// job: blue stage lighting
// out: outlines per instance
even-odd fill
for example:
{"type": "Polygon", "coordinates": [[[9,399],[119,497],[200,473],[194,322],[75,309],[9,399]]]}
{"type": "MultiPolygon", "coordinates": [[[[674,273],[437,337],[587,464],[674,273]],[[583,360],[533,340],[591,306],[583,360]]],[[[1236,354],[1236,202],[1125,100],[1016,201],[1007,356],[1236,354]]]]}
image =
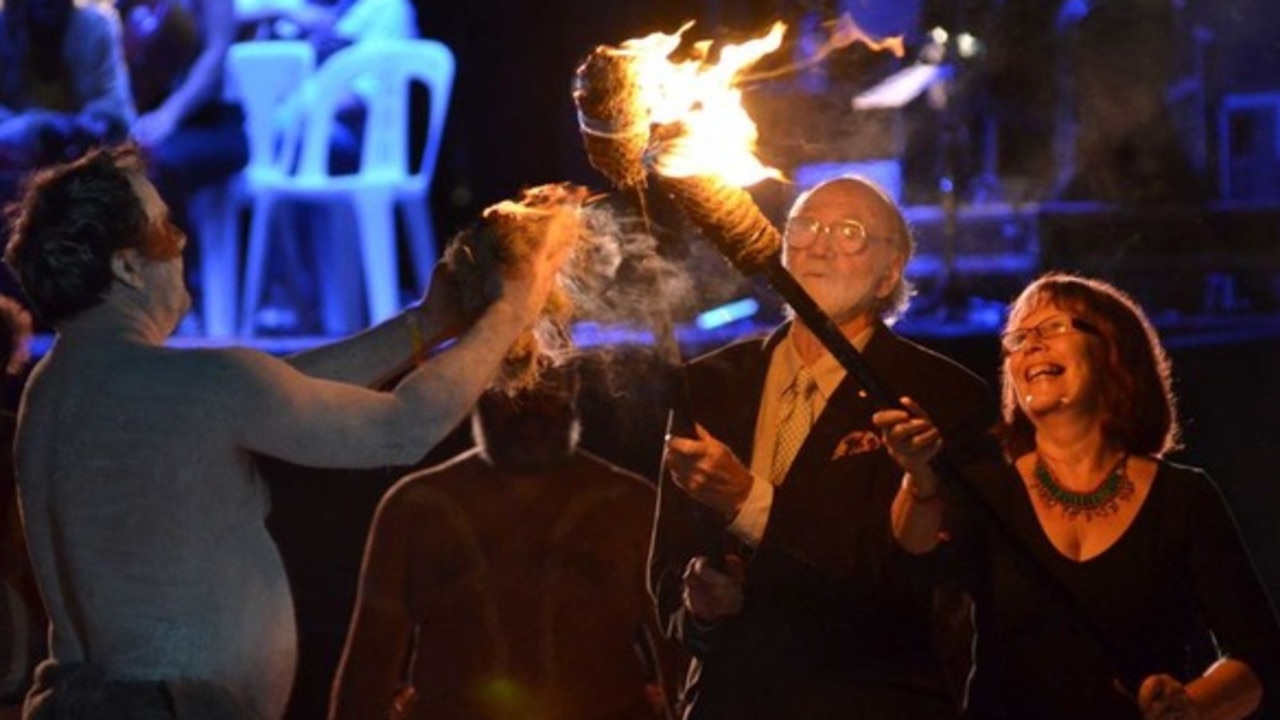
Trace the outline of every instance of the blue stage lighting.
{"type": "Polygon", "coordinates": [[[759,303],[754,298],[744,298],[720,306],[704,312],[698,315],[695,321],[696,327],[702,330],[710,330],[741,320],[754,316],[759,310],[759,303]]]}

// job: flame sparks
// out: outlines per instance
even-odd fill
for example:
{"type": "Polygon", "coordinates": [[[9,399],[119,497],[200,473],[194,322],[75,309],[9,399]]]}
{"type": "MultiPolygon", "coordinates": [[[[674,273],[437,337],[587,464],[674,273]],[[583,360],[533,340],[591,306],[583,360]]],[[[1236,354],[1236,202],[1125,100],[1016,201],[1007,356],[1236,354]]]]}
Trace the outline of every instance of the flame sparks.
{"type": "Polygon", "coordinates": [[[835,23],[831,36],[821,52],[821,58],[833,50],[846,47],[856,42],[860,42],[866,45],[871,51],[888,51],[898,58],[902,58],[905,54],[904,36],[900,35],[881,38],[873,37],[859,26],[851,14],[845,12],[835,23]]]}

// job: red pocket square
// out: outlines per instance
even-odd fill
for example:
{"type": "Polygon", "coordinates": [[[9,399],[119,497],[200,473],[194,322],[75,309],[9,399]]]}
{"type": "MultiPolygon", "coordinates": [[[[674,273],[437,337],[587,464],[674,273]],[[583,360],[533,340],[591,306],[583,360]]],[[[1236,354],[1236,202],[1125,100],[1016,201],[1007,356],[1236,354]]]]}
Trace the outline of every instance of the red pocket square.
{"type": "Polygon", "coordinates": [[[881,438],[877,432],[869,430],[855,430],[843,437],[837,444],[830,459],[835,460],[846,456],[870,452],[877,450],[882,446],[881,438]]]}

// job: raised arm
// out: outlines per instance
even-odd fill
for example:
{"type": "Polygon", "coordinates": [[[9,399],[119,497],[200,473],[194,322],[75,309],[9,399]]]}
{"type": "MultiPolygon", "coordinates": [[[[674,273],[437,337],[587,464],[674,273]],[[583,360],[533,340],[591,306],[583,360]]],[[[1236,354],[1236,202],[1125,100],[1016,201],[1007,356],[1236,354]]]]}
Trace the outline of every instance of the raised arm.
{"type": "MultiPolygon", "coordinates": [[[[247,449],[302,464],[332,467],[363,467],[416,462],[463,419],[483,390],[491,383],[507,350],[541,310],[570,247],[559,234],[576,230],[576,224],[552,222],[528,256],[498,279],[499,295],[455,344],[413,369],[390,392],[375,392],[351,384],[310,378],[284,363],[252,352],[227,353],[242,360],[238,370],[244,381],[226,384],[239,397],[233,400],[238,443],[247,449]]],[[[565,209],[566,217],[577,218],[573,209],[565,209]]]]}
{"type": "Polygon", "coordinates": [[[377,387],[408,370],[414,362],[445,341],[456,337],[464,325],[458,305],[456,281],[447,265],[441,262],[435,269],[427,295],[423,302],[374,327],[353,336],[291,356],[285,360],[293,367],[311,377],[349,383],[365,387],[377,387]]]}

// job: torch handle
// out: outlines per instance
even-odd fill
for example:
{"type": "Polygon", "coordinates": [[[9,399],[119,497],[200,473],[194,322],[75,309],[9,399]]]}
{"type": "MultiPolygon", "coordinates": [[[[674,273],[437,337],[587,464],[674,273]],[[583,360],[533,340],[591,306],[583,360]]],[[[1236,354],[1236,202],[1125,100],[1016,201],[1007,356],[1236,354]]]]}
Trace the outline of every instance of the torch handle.
{"type": "Polygon", "coordinates": [[[769,283],[788,304],[804,324],[855,379],[878,409],[902,409],[901,403],[882,386],[859,352],[787,269],[782,266],[779,253],[759,265],[769,283]]]}
{"type": "Polygon", "coordinates": [[[687,374],[682,364],[668,365],[666,384],[668,399],[669,411],[666,431],[667,435],[694,439],[698,437],[696,432],[687,374]]]}
{"type": "MultiPolygon", "coordinates": [[[[667,417],[666,436],[697,439],[686,369],[682,363],[669,363],[666,367],[666,384],[670,408],[667,417]]],[[[715,569],[723,573],[730,573],[728,555],[741,555],[741,543],[731,536],[726,529],[721,529],[706,539],[703,549],[706,553],[707,562],[715,569]]],[[[694,502],[693,513],[699,525],[705,527],[716,527],[723,524],[723,520],[706,505],[694,502]]],[[[665,456],[662,465],[667,465],[665,456]]],[[[671,482],[668,478],[661,482],[671,482]]]]}

